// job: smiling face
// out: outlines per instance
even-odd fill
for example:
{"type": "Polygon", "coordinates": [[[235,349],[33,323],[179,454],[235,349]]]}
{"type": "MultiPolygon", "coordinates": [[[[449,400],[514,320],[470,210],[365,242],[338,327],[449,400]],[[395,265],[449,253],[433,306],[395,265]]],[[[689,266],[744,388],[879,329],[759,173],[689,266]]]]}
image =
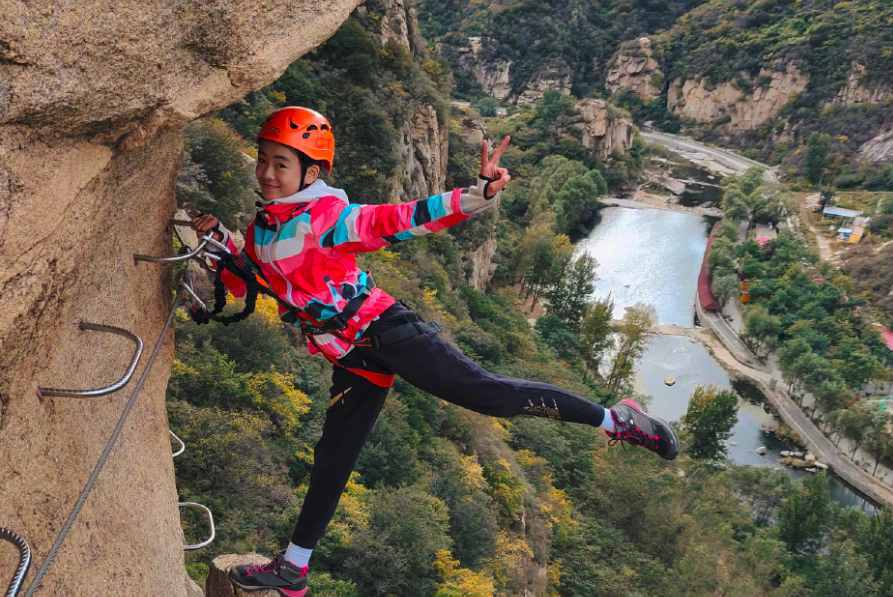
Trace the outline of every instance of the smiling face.
{"type": "MultiPolygon", "coordinates": [[[[262,194],[265,200],[273,200],[289,196],[297,192],[301,187],[302,168],[297,153],[287,146],[271,141],[260,139],[258,146],[258,156],[256,164],[255,174],[262,194]]],[[[305,176],[305,183],[310,184],[318,175],[318,167],[312,165],[305,176]]]]}

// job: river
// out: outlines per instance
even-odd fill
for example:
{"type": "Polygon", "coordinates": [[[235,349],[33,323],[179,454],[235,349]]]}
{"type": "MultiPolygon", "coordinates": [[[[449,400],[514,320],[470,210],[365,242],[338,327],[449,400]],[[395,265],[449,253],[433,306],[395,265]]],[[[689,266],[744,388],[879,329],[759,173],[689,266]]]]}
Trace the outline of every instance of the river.
{"type": "MultiPolygon", "coordinates": [[[[612,295],[615,303],[614,318],[621,318],[626,308],[641,302],[654,307],[658,324],[670,324],[682,327],[693,327],[696,285],[708,233],[708,224],[701,216],[664,210],[611,207],[601,211],[602,220],[589,236],[578,244],[578,251],[588,252],[598,260],[595,296],[601,298],[612,295]]],[[[635,384],[637,392],[650,396],[649,411],[669,421],[677,421],[685,414],[690,396],[698,385],[713,385],[723,389],[732,388],[729,376],[701,343],[684,336],[655,335],[650,338],[643,356],[637,366],[635,384]],[[667,377],[676,378],[673,386],[664,385],[667,377]]],[[[778,464],[780,450],[789,449],[764,429],[772,427],[772,416],[759,405],[740,399],[738,421],[732,431],[728,445],[729,460],[735,464],[779,468],[796,477],[807,474],[787,469],[778,464]],[[755,452],[761,445],[768,449],[763,457],[755,452]]],[[[871,509],[871,504],[832,475],[832,494],[837,501],[848,506],[871,509]]]]}

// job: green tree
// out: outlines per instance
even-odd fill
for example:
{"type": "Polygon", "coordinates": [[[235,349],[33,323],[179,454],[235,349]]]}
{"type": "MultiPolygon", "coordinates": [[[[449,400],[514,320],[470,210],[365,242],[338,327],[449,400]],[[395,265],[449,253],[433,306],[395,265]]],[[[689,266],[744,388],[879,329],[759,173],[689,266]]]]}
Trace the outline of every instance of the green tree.
{"type": "Polygon", "coordinates": [[[612,393],[616,393],[628,383],[634,371],[635,363],[644,351],[647,338],[647,333],[654,324],[655,319],[654,308],[644,305],[635,305],[627,308],[621,321],[614,330],[618,333],[617,350],[609,373],[606,379],[606,386],[612,393]]]}
{"type": "Polygon", "coordinates": [[[846,539],[831,544],[829,553],[825,557],[819,558],[816,573],[816,579],[813,589],[814,597],[840,597],[846,595],[865,597],[872,597],[881,595],[878,591],[878,584],[872,576],[866,557],[857,552],[853,541],[846,539]]]}
{"type": "Polygon", "coordinates": [[[830,151],[832,138],[827,133],[813,133],[809,138],[807,142],[806,156],[804,163],[804,173],[807,179],[814,184],[821,184],[824,177],[830,151]]]}
{"type": "Polygon", "coordinates": [[[606,352],[615,345],[611,327],[614,304],[613,299],[609,294],[607,298],[593,302],[588,307],[581,323],[580,334],[580,345],[581,355],[586,366],[587,373],[600,379],[599,366],[606,352]]]}
{"type": "Polygon", "coordinates": [[[581,238],[587,234],[598,219],[598,213],[601,206],[597,198],[606,191],[606,183],[597,170],[592,170],[586,174],[568,179],[561,187],[555,198],[556,221],[557,231],[566,234],[573,240],[581,238]]]}
{"type": "Polygon", "coordinates": [[[790,550],[798,554],[815,553],[820,546],[829,523],[831,508],[831,497],[827,478],[824,472],[808,478],[785,499],[779,511],[778,522],[779,536],[787,545],[790,550]]]}
{"type": "Polygon", "coordinates": [[[739,283],[737,275],[732,273],[721,275],[713,278],[711,285],[714,294],[721,304],[725,305],[728,301],[737,296],[739,283]]]}
{"type": "Polygon", "coordinates": [[[565,322],[575,332],[579,327],[594,287],[597,263],[594,257],[584,252],[578,257],[568,263],[560,280],[547,293],[549,304],[549,312],[565,322]]]}
{"type": "Polygon", "coordinates": [[[771,315],[763,305],[752,305],[746,309],[744,318],[745,328],[745,338],[753,349],[763,349],[767,354],[776,348],[783,330],[780,318],[771,315]]]}
{"type": "Polygon", "coordinates": [[[438,550],[450,548],[451,542],[448,534],[449,514],[443,501],[426,493],[417,487],[406,487],[399,489],[384,489],[373,492],[370,505],[370,518],[368,527],[357,531],[349,547],[349,552],[343,563],[345,572],[363,589],[363,594],[376,596],[395,595],[410,597],[422,594],[433,594],[441,578],[434,567],[435,555],[438,550]]]}
{"type": "Polygon", "coordinates": [[[874,577],[879,583],[879,595],[893,595],[893,509],[884,506],[875,516],[863,517],[861,526],[857,535],[857,541],[860,547],[859,551],[866,556],[874,577]]]}
{"type": "Polygon", "coordinates": [[[193,122],[186,128],[184,147],[184,166],[178,175],[176,191],[178,204],[217,215],[226,226],[240,228],[247,213],[253,213],[255,184],[251,159],[243,154],[243,140],[220,119],[211,118],[193,122]]]}
{"type": "Polygon", "coordinates": [[[720,460],[726,458],[726,442],[737,419],[737,395],[733,392],[710,387],[705,388],[699,386],[691,397],[686,414],[681,421],[691,438],[688,450],[693,457],[709,460],[720,460]]]}

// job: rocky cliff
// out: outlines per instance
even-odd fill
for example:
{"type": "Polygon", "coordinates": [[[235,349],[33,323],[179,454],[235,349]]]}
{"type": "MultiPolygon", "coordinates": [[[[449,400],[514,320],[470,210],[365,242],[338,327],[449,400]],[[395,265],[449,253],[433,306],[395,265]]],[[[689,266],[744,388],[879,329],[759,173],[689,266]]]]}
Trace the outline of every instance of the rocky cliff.
{"type": "MultiPolygon", "coordinates": [[[[182,125],[199,115],[221,107],[274,80],[292,60],[326,40],[346,18],[359,0],[262,5],[234,0],[218,0],[196,4],[97,1],[89,4],[7,3],[0,15],[0,282],[5,304],[0,313],[0,453],[4,454],[0,490],[0,522],[25,536],[33,548],[36,567],[41,564],[121,411],[128,390],[97,399],[37,398],[35,386],[95,387],[116,378],[125,367],[129,348],[122,338],[76,329],[78,319],[117,325],[141,335],[149,347],[157,337],[170,301],[167,271],[131,261],[133,252],[164,254],[170,250],[165,224],[172,211],[174,179],[180,160],[182,125]]],[[[169,337],[117,447],[43,585],[47,595],[127,594],[185,596],[182,542],[164,399],[173,346],[169,337]]],[[[12,573],[14,554],[4,549],[0,569],[12,573]]]]}
{"type": "Polygon", "coordinates": [[[737,80],[713,86],[705,79],[674,79],[670,84],[667,97],[667,109],[681,119],[703,124],[719,125],[728,132],[754,130],[777,116],[785,106],[807,87],[809,80],[794,63],[787,63],[774,68],[762,68],[755,80],[742,72],[737,80]]]}
{"type": "Polygon", "coordinates": [[[852,63],[846,86],[839,91],[834,102],[847,105],[864,104],[876,104],[893,103],[893,88],[873,83],[868,80],[866,67],[858,63],[852,63]]]}
{"type": "MultiPolygon", "coordinates": [[[[390,195],[393,199],[408,200],[427,196],[444,190],[448,155],[448,130],[439,119],[435,106],[429,103],[414,102],[411,118],[398,124],[398,167],[391,181],[390,195]]],[[[418,61],[427,56],[427,48],[420,34],[415,5],[405,0],[374,0],[359,9],[377,15],[382,15],[378,21],[378,37],[382,44],[393,43],[405,49],[418,61]]]]}
{"type": "Polygon", "coordinates": [[[633,94],[645,101],[653,100],[661,95],[664,76],[655,57],[650,38],[646,37],[641,38],[622,44],[619,50],[610,61],[606,78],[606,88],[614,94],[626,91],[633,94]]]}
{"type": "Polygon", "coordinates": [[[631,119],[628,114],[608,104],[605,100],[588,98],[576,102],[576,109],[580,116],[580,120],[572,125],[582,133],[582,144],[590,150],[597,159],[604,161],[613,156],[627,153],[632,144],[635,132],[635,128],[631,119]]]}
{"type": "Polygon", "coordinates": [[[411,120],[401,126],[398,149],[400,160],[397,174],[394,178],[392,196],[405,200],[426,197],[445,190],[448,153],[448,131],[439,121],[435,108],[428,103],[417,106],[411,120]]]}

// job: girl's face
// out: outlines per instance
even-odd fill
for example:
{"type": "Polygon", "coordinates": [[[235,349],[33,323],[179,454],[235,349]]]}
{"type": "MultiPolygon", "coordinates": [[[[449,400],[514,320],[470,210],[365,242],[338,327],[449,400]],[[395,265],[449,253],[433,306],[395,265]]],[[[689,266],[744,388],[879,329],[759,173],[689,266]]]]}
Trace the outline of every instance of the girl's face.
{"type": "Polygon", "coordinates": [[[295,152],[288,147],[272,141],[261,139],[258,145],[258,156],[256,164],[255,174],[262,194],[265,200],[272,200],[286,197],[295,193],[300,189],[302,170],[300,162],[295,152]]]}

